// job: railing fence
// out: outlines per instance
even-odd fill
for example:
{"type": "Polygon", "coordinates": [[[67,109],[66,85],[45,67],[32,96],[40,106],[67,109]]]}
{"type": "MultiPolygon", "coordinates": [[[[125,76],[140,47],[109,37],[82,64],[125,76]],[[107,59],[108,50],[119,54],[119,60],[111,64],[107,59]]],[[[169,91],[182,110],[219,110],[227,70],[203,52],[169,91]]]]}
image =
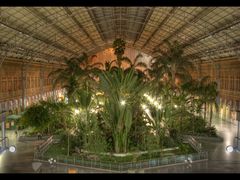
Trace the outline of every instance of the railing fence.
{"type": "Polygon", "coordinates": [[[52,157],[44,155],[44,154],[49,147],[52,143],[53,142],[53,138],[51,135],[45,142],[38,146],[38,153],[35,153],[35,157],[36,161],[38,159],[42,160],[47,161],[51,158],[52,158],[56,159],[57,163],[55,164],[63,164],[67,167],[71,166],[71,165],[87,167],[88,168],[97,168],[106,170],[110,170],[120,172],[126,172],[129,170],[133,170],[150,168],[159,166],[163,166],[176,164],[187,163],[190,158],[192,162],[202,160],[207,160],[208,158],[208,152],[206,151],[202,151],[201,144],[196,141],[192,136],[184,136],[184,141],[190,144],[193,148],[197,150],[198,153],[182,155],[170,156],[168,157],[158,158],[146,160],[135,162],[119,163],[107,162],[103,162],[95,160],[87,160],[80,157],[74,156],[68,157],[70,156],[58,156],[52,157]]]}

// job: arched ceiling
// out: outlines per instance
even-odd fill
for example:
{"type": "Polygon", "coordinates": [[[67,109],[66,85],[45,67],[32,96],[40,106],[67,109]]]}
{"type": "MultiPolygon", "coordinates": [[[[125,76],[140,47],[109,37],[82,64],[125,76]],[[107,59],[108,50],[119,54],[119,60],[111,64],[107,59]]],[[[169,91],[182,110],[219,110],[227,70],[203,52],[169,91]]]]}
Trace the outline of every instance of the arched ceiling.
{"type": "Polygon", "coordinates": [[[167,47],[165,41],[170,41],[178,40],[184,47],[185,55],[189,57],[194,61],[215,59],[215,58],[239,56],[240,50],[240,7],[0,7],[0,65],[6,57],[13,57],[25,59],[30,61],[61,62],[61,57],[70,57],[77,56],[83,52],[87,52],[90,55],[105,49],[111,46],[114,39],[120,37],[126,40],[128,47],[134,48],[152,56],[160,48],[163,52],[167,47]]]}

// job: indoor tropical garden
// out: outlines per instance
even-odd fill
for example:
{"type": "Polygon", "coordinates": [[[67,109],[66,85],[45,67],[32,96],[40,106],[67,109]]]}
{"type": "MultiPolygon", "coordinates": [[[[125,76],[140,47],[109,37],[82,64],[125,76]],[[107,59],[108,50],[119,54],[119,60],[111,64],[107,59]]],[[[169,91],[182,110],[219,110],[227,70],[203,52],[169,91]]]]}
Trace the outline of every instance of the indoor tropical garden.
{"type": "Polygon", "coordinates": [[[65,94],[62,98],[57,97],[39,102],[27,108],[21,120],[22,125],[28,128],[34,133],[39,133],[49,135],[53,135],[59,139],[59,142],[51,145],[45,154],[52,157],[62,155],[70,157],[73,156],[105,162],[127,162],[138,161],[151,158],[190,153],[195,152],[194,148],[184,142],[184,135],[209,136],[216,136],[216,131],[212,124],[213,112],[217,111],[218,107],[216,101],[218,94],[216,82],[211,81],[210,77],[204,77],[200,79],[192,79],[190,71],[194,69],[194,65],[190,60],[183,56],[183,49],[176,41],[172,44],[168,43],[168,51],[158,52],[156,56],[152,58],[148,65],[140,61],[141,53],[134,59],[130,59],[124,55],[125,47],[126,42],[121,39],[116,39],[113,43],[113,48],[116,59],[113,61],[107,61],[103,63],[96,63],[90,62],[87,54],[83,54],[79,57],[75,57],[70,59],[65,59],[66,66],[50,73],[48,77],[54,79],[54,87],[59,86],[65,90],[65,94]]]}

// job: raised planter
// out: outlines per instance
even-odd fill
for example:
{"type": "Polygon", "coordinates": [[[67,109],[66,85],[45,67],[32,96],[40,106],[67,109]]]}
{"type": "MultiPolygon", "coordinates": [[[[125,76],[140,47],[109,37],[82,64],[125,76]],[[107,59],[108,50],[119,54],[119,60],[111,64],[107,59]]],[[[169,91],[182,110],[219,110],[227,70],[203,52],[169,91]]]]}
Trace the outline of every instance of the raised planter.
{"type": "MultiPolygon", "coordinates": [[[[140,155],[149,153],[149,151],[138,151],[140,152],[125,153],[101,153],[99,154],[106,155],[112,155],[116,157],[123,157],[131,155],[140,155]]],[[[167,148],[160,150],[154,150],[150,151],[153,153],[154,152],[163,152],[172,150],[176,150],[180,148],[178,147],[175,147],[171,148],[167,148]]],[[[82,150],[82,151],[83,152],[90,153],[92,153],[84,150],[82,150]]]]}
{"type": "MultiPolygon", "coordinates": [[[[56,165],[57,164],[59,164],[64,165],[68,167],[73,165],[76,166],[89,168],[100,169],[108,170],[118,172],[123,172],[132,173],[138,171],[138,172],[143,171],[146,169],[163,166],[167,166],[179,164],[185,164],[190,162],[186,161],[190,158],[191,162],[207,160],[208,158],[208,153],[206,152],[199,152],[199,153],[180,155],[166,157],[160,158],[156,158],[135,162],[117,163],[111,162],[107,162],[92,160],[87,160],[77,157],[58,156],[54,157],[57,161],[56,165]]],[[[46,160],[52,157],[48,156],[44,156],[44,155],[39,158],[39,157],[34,160],[48,161],[46,160]]]]}
{"type": "MultiPolygon", "coordinates": [[[[51,157],[48,155],[43,154],[45,153],[39,154],[35,154],[38,155],[33,158],[36,160],[41,160],[45,161],[50,158],[55,158],[57,161],[57,163],[67,166],[67,167],[73,165],[81,167],[85,167],[89,168],[100,169],[108,170],[118,172],[135,172],[139,170],[141,171],[142,170],[150,168],[162,166],[166,166],[180,164],[184,164],[196,161],[204,161],[208,159],[208,152],[204,151],[201,150],[196,153],[190,154],[175,155],[158,158],[152,158],[144,160],[135,161],[127,162],[118,162],[102,161],[95,159],[97,158],[89,159],[85,159],[81,157],[73,156],[66,156],[64,155],[51,157]]],[[[127,155],[139,154],[143,154],[147,152],[143,151],[141,152],[121,154],[115,154],[115,155],[123,157],[127,155]]],[[[192,136],[188,136],[184,138],[189,142],[189,139],[193,140],[196,143],[190,143],[188,144],[192,146],[198,144],[198,143],[192,136]]],[[[171,148],[165,149],[166,150],[164,151],[178,149],[178,147],[173,147],[175,148],[171,148]]],[[[164,150],[156,150],[153,152],[159,152],[164,150]]]]}
{"type": "MultiPolygon", "coordinates": [[[[18,140],[19,141],[35,141],[39,140],[37,136],[20,136],[18,140]]],[[[43,136],[41,140],[45,140],[48,139],[49,136],[43,136]]]]}

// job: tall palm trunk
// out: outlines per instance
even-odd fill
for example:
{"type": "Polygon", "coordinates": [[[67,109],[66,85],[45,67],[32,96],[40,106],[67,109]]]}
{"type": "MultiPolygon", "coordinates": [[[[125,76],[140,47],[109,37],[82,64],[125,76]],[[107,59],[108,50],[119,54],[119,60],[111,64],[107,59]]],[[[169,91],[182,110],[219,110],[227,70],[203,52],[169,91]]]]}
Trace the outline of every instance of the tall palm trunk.
{"type": "Polygon", "coordinates": [[[70,148],[70,139],[69,135],[70,137],[70,132],[68,132],[68,145],[67,152],[67,156],[69,156],[70,148]]]}
{"type": "Polygon", "coordinates": [[[114,136],[114,149],[116,153],[120,153],[121,151],[121,144],[120,146],[121,142],[121,136],[120,138],[121,135],[120,134],[116,132],[116,134],[115,132],[113,138],[114,136]]]}
{"type": "Polygon", "coordinates": [[[206,120],[207,107],[207,103],[205,101],[204,106],[204,120],[206,120]]]}
{"type": "Polygon", "coordinates": [[[212,103],[210,106],[210,121],[209,125],[211,128],[212,123],[212,119],[213,109],[212,103]]]}

